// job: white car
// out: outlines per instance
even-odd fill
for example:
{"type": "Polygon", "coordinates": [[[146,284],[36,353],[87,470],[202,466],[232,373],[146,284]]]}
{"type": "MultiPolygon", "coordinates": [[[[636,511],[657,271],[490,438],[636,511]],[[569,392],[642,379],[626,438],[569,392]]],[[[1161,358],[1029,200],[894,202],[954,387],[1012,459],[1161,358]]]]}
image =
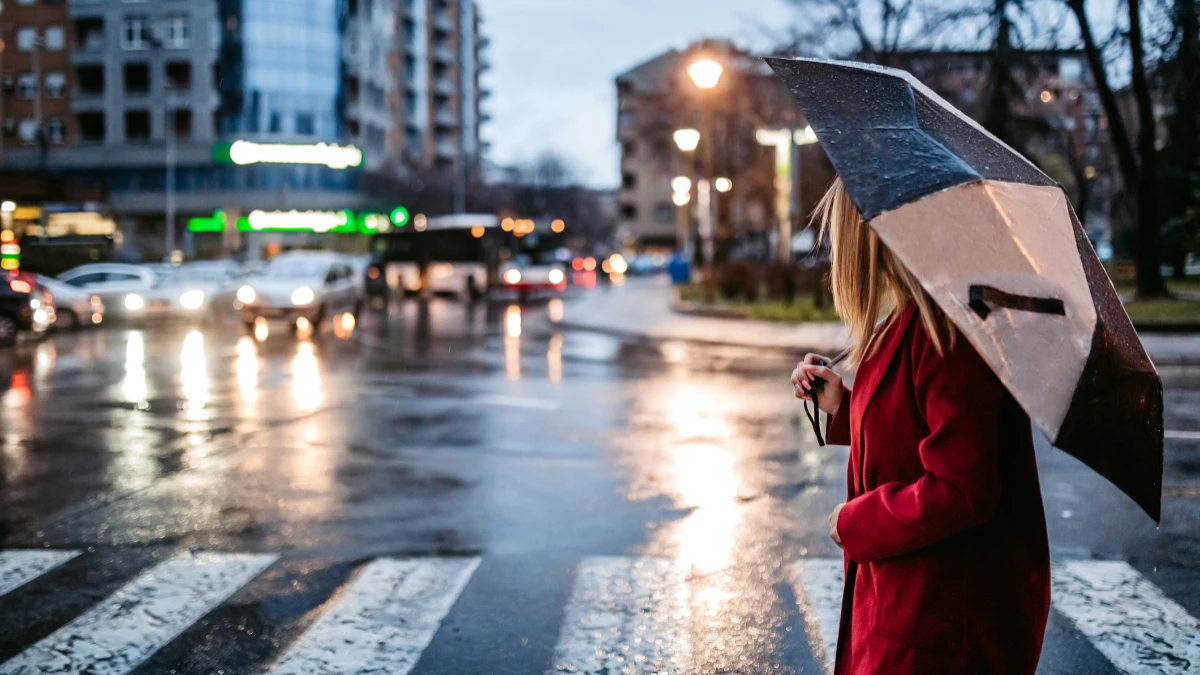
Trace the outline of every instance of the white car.
{"type": "Polygon", "coordinates": [[[231,308],[243,274],[240,265],[231,260],[188,262],[178,266],[163,266],[158,269],[160,295],[164,295],[171,300],[181,314],[211,319],[218,310],[231,308]]]}
{"type": "Polygon", "coordinates": [[[119,263],[96,263],[79,266],[58,276],[59,280],[99,297],[111,315],[132,318],[165,316],[171,312],[171,302],[157,290],[158,278],[152,267],[119,263]]]}
{"type": "Polygon", "coordinates": [[[557,263],[537,263],[532,261],[528,255],[519,254],[500,268],[500,289],[515,292],[523,299],[536,292],[563,292],[567,286],[565,265],[557,263]]]}
{"type": "Polygon", "coordinates": [[[77,330],[82,327],[102,323],[105,307],[99,296],[56,279],[37,274],[37,281],[39,285],[50,292],[56,316],[54,326],[56,330],[77,330]]]}
{"type": "Polygon", "coordinates": [[[315,332],[323,322],[341,314],[349,313],[357,316],[362,306],[362,295],[349,258],[340,254],[324,252],[288,252],[277,256],[269,262],[261,272],[245,278],[236,292],[235,306],[243,323],[250,327],[256,326],[260,321],[289,323],[297,328],[311,327],[315,332]]]}

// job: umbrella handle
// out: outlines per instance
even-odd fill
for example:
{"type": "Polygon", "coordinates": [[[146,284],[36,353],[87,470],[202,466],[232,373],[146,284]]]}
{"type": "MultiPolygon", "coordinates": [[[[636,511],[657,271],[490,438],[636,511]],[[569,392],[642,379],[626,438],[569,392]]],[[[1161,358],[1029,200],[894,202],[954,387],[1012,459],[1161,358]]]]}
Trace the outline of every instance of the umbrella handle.
{"type": "MultiPolygon", "coordinates": [[[[814,411],[813,415],[809,413],[807,399],[803,403],[804,411],[813,429],[819,447],[824,447],[826,443],[820,427],[820,417],[821,411],[817,403],[817,399],[825,384],[825,380],[820,378],[815,378],[810,386],[809,392],[813,402],[814,411]]],[[[819,359],[813,365],[827,367],[831,364],[823,359],[819,359]]]]}

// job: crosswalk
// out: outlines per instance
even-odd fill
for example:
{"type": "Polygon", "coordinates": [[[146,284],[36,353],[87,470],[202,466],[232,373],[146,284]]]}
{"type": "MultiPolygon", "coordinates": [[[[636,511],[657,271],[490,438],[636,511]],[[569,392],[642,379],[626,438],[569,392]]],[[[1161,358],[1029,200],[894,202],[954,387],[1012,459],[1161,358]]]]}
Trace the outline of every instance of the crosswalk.
{"type": "MultiPolygon", "coordinates": [[[[406,674],[414,669],[485,560],[477,557],[379,558],[366,563],[336,589],[311,623],[257,671],[273,675],[326,675],[354,673],[406,674]]],[[[187,551],[138,572],[107,597],[0,665],[0,675],[49,675],[71,673],[122,675],[132,672],[171,642],[188,638],[184,633],[277,563],[277,555],[187,551]]],[[[693,675],[697,670],[694,660],[691,583],[687,566],[668,558],[588,557],[576,563],[551,662],[544,665],[546,674],[693,675]]],[[[1200,674],[1200,621],[1126,562],[1066,561],[1053,566],[1053,607],[1119,674],[1200,674]]],[[[843,567],[841,559],[803,558],[786,568],[808,645],[816,662],[831,672],[840,612],[843,567]]],[[[87,564],[80,551],[0,550],[0,612],[5,612],[5,596],[42,577],[49,579],[65,564],[87,564]]]]}

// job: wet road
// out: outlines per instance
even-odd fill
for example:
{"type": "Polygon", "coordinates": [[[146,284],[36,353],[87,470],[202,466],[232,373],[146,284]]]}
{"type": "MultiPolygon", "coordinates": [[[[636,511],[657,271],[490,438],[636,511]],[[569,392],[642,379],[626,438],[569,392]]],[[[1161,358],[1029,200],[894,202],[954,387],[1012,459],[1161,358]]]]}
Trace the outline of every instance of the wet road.
{"type": "MultiPolygon", "coordinates": [[[[826,537],[825,516],[844,495],[845,448],[818,448],[786,380],[792,365],[783,355],[681,344],[628,344],[607,335],[554,331],[549,318],[571,310],[571,302],[466,304],[437,300],[397,304],[308,339],[244,335],[234,326],[105,328],[0,353],[0,673],[819,673],[825,666],[840,597],[838,551],[826,537]]],[[[1054,602],[1041,673],[1200,673],[1200,367],[1166,374],[1168,447],[1164,525],[1158,530],[1123,496],[1069,457],[1041,446],[1039,457],[1055,562],[1054,602]]]]}

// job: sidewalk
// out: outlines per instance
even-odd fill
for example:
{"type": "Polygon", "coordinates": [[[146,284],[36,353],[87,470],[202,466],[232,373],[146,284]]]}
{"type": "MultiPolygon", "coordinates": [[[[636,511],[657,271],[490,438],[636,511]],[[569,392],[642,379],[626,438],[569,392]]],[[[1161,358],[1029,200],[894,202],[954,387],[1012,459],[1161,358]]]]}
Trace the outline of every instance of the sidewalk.
{"type": "MultiPolygon", "coordinates": [[[[586,330],[652,341],[680,341],[785,351],[801,354],[808,352],[831,354],[841,351],[848,342],[848,331],[844,325],[837,323],[817,323],[795,324],[706,317],[679,314],[671,310],[672,288],[665,277],[650,279],[631,279],[622,287],[604,288],[567,300],[564,304],[564,316],[558,324],[564,328],[586,330]]],[[[1156,365],[1200,365],[1200,334],[1144,334],[1140,337],[1147,352],[1156,365]]]]}

